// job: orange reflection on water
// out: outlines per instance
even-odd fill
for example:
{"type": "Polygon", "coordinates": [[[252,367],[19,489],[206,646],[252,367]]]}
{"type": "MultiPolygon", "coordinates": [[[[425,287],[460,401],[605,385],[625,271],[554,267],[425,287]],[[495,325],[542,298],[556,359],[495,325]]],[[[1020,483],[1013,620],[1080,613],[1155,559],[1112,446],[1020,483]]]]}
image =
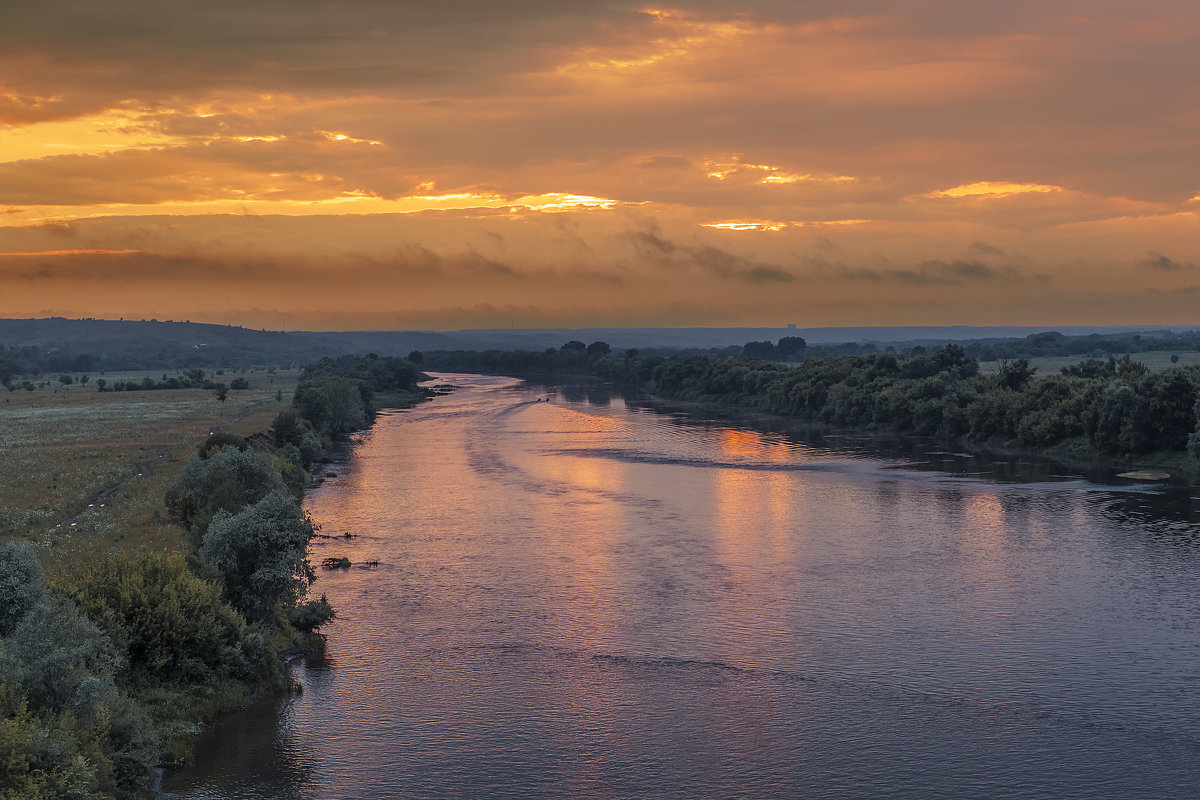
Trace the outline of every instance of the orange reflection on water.
{"type": "Polygon", "coordinates": [[[987,492],[965,497],[965,513],[968,532],[971,541],[978,547],[993,549],[1003,546],[1004,526],[1004,509],[999,497],[987,492]]]}
{"type": "Polygon", "coordinates": [[[723,555],[735,561],[764,557],[771,558],[782,557],[784,543],[788,537],[791,514],[792,488],[788,473],[774,471],[726,468],[714,470],[714,513],[716,540],[723,555]]]}
{"type": "MultiPolygon", "coordinates": [[[[793,481],[791,473],[768,469],[720,469],[715,471],[715,515],[718,538],[722,551],[731,556],[747,547],[768,548],[775,557],[782,555],[781,546],[787,534],[791,511],[793,481]]],[[[732,460],[761,464],[790,463],[793,454],[785,444],[751,431],[723,429],[719,441],[722,454],[732,460]]]]}
{"type": "Polygon", "coordinates": [[[722,454],[729,457],[747,460],[768,461],[774,463],[785,463],[791,460],[792,452],[782,441],[770,439],[756,432],[730,429],[722,429],[719,443],[722,454]]]}
{"type": "Polygon", "coordinates": [[[1011,588],[1014,577],[1008,563],[1009,544],[1006,540],[1005,511],[1000,498],[991,493],[984,492],[963,498],[965,519],[964,542],[966,546],[963,551],[965,568],[969,571],[971,580],[978,586],[994,591],[1004,591],[1011,588]]]}

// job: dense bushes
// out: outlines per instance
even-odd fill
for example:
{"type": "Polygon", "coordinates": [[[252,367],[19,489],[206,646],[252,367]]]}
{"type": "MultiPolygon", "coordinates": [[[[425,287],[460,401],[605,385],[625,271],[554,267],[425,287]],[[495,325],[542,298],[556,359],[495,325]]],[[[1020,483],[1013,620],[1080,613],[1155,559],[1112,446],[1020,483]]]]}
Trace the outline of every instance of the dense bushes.
{"type": "Polygon", "coordinates": [[[312,521],[288,492],[275,491],[236,514],[223,510],[217,512],[204,535],[197,556],[223,581],[225,598],[249,619],[264,622],[274,618],[277,605],[290,610],[304,595],[316,576],[307,558],[307,547],[315,532],[312,521]]]}
{"type": "MultiPolygon", "coordinates": [[[[43,587],[39,569],[21,569],[27,596],[37,598],[28,608],[8,615],[0,661],[0,796],[8,798],[133,796],[146,787],[154,766],[188,757],[197,722],[242,699],[254,685],[280,685],[285,673],[267,640],[270,631],[248,625],[242,615],[222,600],[220,587],[193,574],[179,555],[141,554],[136,556],[106,555],[51,577],[43,587]]],[[[10,543],[0,550],[0,563],[29,566],[32,554],[28,545],[10,543]]]]}
{"type": "Polygon", "coordinates": [[[416,373],[406,361],[376,359],[352,376],[336,373],[351,362],[308,376],[296,406],[277,416],[273,442],[215,433],[185,463],[182,478],[165,498],[171,518],[186,529],[196,552],[191,559],[169,554],[104,555],[45,578],[31,546],[9,543],[0,551],[0,799],[51,797],[94,798],[136,795],[146,789],[154,766],[188,760],[198,723],[241,703],[255,690],[285,686],[289,676],[278,655],[285,647],[320,647],[319,629],[337,616],[326,599],[305,601],[315,575],[306,554],[316,528],[300,504],[313,467],[322,460],[323,442],[370,423],[375,388],[390,389],[398,382],[415,388],[416,373]]]}
{"type": "Polygon", "coordinates": [[[1193,368],[1141,373],[1136,380],[1114,377],[1085,378],[1072,375],[1057,375],[1034,381],[1027,363],[1010,364],[997,375],[979,375],[977,365],[952,345],[931,355],[905,359],[890,354],[809,360],[795,367],[748,360],[720,361],[689,359],[668,362],[657,367],[646,387],[651,391],[672,398],[743,406],[846,425],[987,441],[1010,441],[1043,449],[1084,435],[1101,452],[1120,455],[1165,451],[1183,451],[1198,422],[1196,409],[1200,372],[1193,368]]]}
{"type": "Polygon", "coordinates": [[[74,601],[81,613],[101,628],[111,640],[123,643],[127,659],[128,680],[135,687],[177,683],[204,684],[233,677],[245,679],[270,674],[271,666],[261,662],[262,655],[246,642],[247,621],[230,604],[223,602],[221,587],[192,573],[182,557],[174,554],[146,553],[133,556],[105,555],[54,581],[55,592],[74,601]]]}
{"type": "Polygon", "coordinates": [[[194,544],[198,545],[209,524],[218,512],[236,513],[246,506],[256,503],[271,493],[285,488],[284,479],[270,457],[263,453],[224,446],[204,458],[194,457],[186,462],[181,482],[166,495],[166,504],[172,519],[184,527],[191,535],[194,544]]]}
{"type": "MultiPolygon", "coordinates": [[[[407,407],[426,398],[429,394],[417,385],[425,376],[410,360],[391,357],[383,358],[371,354],[364,357],[344,356],[336,359],[326,358],[304,368],[293,399],[296,417],[319,435],[333,441],[346,440],[351,432],[368,427],[381,405],[407,407]]],[[[301,433],[294,419],[288,419],[283,437],[286,443],[294,444],[303,451],[303,441],[296,437],[301,433]]],[[[276,427],[276,436],[280,436],[280,427],[276,427]]]]}

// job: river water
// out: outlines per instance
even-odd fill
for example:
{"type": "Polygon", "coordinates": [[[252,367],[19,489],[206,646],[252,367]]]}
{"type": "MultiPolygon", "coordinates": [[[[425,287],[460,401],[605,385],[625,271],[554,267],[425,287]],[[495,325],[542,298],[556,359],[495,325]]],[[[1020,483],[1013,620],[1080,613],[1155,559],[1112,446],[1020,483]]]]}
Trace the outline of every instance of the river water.
{"type": "Polygon", "coordinates": [[[302,695],[258,706],[224,722],[202,740],[197,767],[167,775],[165,795],[186,798],[1174,798],[1200,796],[1200,503],[1183,484],[1151,485],[1001,458],[942,452],[922,442],[881,443],[673,413],[597,389],[545,389],[503,377],[451,376],[459,390],[413,410],[385,414],[307,504],[326,536],[313,546],[313,561],[334,555],[379,565],[322,572],[314,588],[338,608],[326,664],[297,666],[302,695]]]}

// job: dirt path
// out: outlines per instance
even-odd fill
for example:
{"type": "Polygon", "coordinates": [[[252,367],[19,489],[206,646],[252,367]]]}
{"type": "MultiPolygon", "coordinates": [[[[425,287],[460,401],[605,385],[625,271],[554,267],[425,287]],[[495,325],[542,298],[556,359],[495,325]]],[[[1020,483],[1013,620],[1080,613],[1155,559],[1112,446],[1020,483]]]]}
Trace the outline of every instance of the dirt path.
{"type": "MultiPolygon", "coordinates": [[[[175,443],[143,442],[131,441],[129,442],[112,442],[88,443],[87,447],[98,447],[145,446],[154,445],[156,449],[156,457],[152,460],[144,460],[133,462],[136,473],[115,484],[100,490],[89,498],[85,506],[72,515],[47,528],[47,532],[76,524],[90,509],[107,505],[115,494],[135,481],[155,473],[158,464],[164,461],[171,462],[177,460],[174,453],[174,448],[182,445],[175,443]]],[[[252,413],[251,409],[246,409],[219,425],[210,427],[207,432],[210,436],[221,431],[223,427],[235,424],[246,418],[252,413]]],[[[58,445],[48,449],[78,448],[78,445],[58,445]]]]}

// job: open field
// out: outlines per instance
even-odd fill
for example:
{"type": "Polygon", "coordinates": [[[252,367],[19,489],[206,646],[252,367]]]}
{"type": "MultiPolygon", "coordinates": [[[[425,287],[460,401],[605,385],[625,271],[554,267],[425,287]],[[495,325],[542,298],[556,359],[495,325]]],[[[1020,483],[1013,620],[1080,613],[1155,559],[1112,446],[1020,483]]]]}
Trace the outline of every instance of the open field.
{"type": "MultiPolygon", "coordinates": [[[[1129,354],[1131,359],[1145,364],[1153,370],[1164,370],[1173,366],[1200,365],[1200,352],[1190,351],[1181,351],[1175,354],[1179,356],[1178,364],[1172,364],[1171,359],[1172,353],[1168,351],[1149,351],[1129,354]]],[[[1031,366],[1037,368],[1037,377],[1043,377],[1053,374],[1059,374],[1062,368],[1077,364],[1087,357],[1081,356],[1029,358],[1031,366]]],[[[994,373],[1000,370],[1000,361],[980,361],[980,370],[984,373],[994,373]]]]}
{"type": "MultiPolygon", "coordinates": [[[[5,457],[0,462],[0,537],[25,538],[67,560],[102,549],[173,549],[181,547],[181,531],[167,522],[163,496],[177,479],[186,458],[214,428],[244,435],[269,428],[273,416],[289,403],[299,375],[295,372],[238,374],[248,380],[249,389],[229,392],[226,402],[219,402],[212,390],[188,389],[98,393],[93,384],[48,388],[0,393],[0,443],[5,457]]],[[[120,380],[160,379],[161,371],[105,375],[110,384],[120,380]]]]}

